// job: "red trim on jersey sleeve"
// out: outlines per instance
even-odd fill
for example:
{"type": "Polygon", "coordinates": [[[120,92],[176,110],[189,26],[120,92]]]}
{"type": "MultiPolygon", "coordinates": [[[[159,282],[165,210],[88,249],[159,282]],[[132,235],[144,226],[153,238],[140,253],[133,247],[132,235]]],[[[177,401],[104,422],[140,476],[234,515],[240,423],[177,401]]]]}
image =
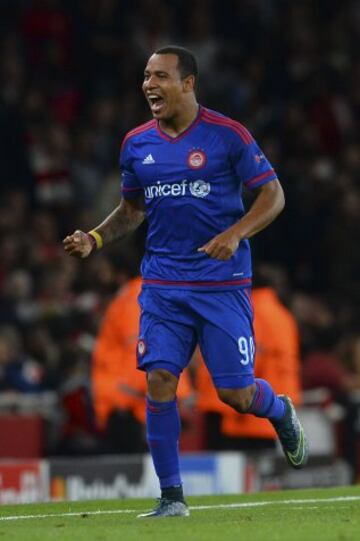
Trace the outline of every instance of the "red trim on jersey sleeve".
{"type": "Polygon", "coordinates": [[[121,190],[122,196],[123,194],[124,199],[134,199],[140,195],[143,191],[143,188],[141,187],[127,188],[129,187],[122,187],[121,190]]]}
{"type": "Polygon", "coordinates": [[[244,182],[244,185],[248,188],[252,188],[256,187],[257,184],[261,185],[265,179],[273,180],[277,178],[276,175],[275,170],[271,169],[267,171],[250,179],[244,182]],[[270,177],[274,177],[272,179],[268,178],[270,177]]]}
{"type": "Polygon", "coordinates": [[[132,188],[126,187],[122,187],[122,191],[125,192],[132,192],[137,191],[141,191],[144,189],[141,187],[136,187],[132,188]]]}

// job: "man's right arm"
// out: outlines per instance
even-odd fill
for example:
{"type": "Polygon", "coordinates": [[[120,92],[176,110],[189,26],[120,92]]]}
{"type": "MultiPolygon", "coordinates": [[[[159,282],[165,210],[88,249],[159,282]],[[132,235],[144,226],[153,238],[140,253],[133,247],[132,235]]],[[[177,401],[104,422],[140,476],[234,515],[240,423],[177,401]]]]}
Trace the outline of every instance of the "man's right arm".
{"type": "Polygon", "coordinates": [[[107,244],[124,237],[137,229],[143,221],[145,216],[142,198],[128,200],[123,198],[119,205],[108,215],[106,219],[89,233],[86,233],[80,230],[76,230],[72,235],[66,237],[63,242],[65,251],[70,255],[83,258],[88,257],[93,250],[107,244]]]}

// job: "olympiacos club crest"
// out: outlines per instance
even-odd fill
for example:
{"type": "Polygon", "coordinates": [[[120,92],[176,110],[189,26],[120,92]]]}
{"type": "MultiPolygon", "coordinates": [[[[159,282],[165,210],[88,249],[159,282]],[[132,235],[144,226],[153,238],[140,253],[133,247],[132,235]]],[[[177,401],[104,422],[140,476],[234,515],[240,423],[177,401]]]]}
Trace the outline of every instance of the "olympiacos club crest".
{"type": "Polygon", "coordinates": [[[146,345],[144,341],[145,340],[139,339],[137,345],[138,354],[141,356],[143,356],[145,354],[146,350],[146,345]]]}
{"type": "Polygon", "coordinates": [[[205,166],[207,159],[205,153],[201,150],[196,149],[198,150],[192,150],[189,155],[188,158],[188,165],[193,169],[199,169],[205,166]]]}

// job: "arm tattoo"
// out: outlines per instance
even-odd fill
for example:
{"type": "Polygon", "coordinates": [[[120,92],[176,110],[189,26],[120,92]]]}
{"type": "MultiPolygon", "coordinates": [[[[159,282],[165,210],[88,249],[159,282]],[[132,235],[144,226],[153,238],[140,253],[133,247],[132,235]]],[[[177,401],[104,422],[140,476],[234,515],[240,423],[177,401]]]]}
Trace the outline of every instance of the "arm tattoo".
{"type": "Polygon", "coordinates": [[[102,237],[105,245],[115,240],[119,239],[136,230],[139,225],[143,222],[145,216],[144,211],[140,208],[138,203],[132,203],[123,199],[118,207],[117,206],[114,210],[96,229],[102,237]]]}

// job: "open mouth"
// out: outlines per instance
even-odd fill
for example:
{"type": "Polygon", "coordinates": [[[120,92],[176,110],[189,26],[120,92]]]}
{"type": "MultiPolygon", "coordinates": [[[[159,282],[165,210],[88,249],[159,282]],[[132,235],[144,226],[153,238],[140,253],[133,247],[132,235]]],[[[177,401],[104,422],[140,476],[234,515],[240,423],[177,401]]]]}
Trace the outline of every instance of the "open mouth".
{"type": "Polygon", "coordinates": [[[160,112],[164,104],[164,100],[161,96],[154,94],[149,94],[147,97],[150,105],[151,111],[156,114],[160,112]]]}

